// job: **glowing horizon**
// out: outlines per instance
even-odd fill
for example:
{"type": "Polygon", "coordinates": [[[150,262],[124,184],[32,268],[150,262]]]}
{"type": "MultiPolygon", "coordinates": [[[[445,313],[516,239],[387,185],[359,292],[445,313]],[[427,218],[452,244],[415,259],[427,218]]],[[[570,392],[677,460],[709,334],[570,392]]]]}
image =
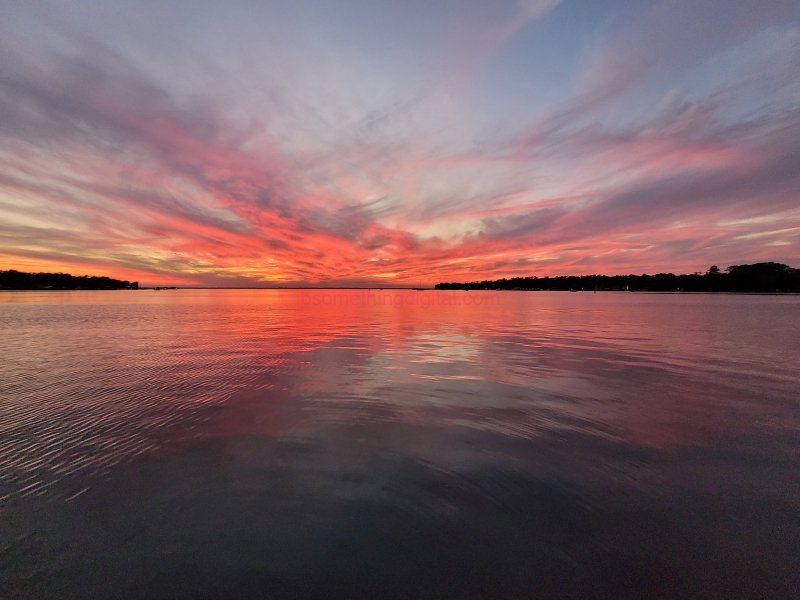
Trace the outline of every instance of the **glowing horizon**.
{"type": "Polygon", "coordinates": [[[38,3],[12,3],[0,31],[0,269],[101,274],[142,283],[238,287],[324,285],[414,285],[531,275],[687,272],[767,260],[800,265],[800,9],[790,0],[670,0],[642,3],[530,0],[383,3],[353,0],[345,2],[198,3],[74,2],[68,7],[38,3]]]}

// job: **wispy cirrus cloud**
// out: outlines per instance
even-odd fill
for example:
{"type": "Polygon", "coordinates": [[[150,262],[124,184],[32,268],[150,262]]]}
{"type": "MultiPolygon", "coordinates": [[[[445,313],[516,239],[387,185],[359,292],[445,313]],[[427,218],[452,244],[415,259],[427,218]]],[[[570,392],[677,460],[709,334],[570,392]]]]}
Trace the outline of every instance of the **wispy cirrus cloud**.
{"type": "Polygon", "coordinates": [[[120,273],[146,281],[225,285],[416,283],[519,274],[632,270],[695,270],[713,263],[800,259],[800,117],[797,106],[800,29],[795,3],[770,0],[754,12],[751,3],[671,0],[633,11],[612,5],[605,24],[581,24],[556,0],[502,3],[491,9],[464,2],[441,11],[423,4],[394,8],[388,17],[349,3],[317,20],[309,19],[311,4],[206,12],[177,4],[165,9],[165,25],[143,5],[127,4],[128,16],[142,27],[134,32],[113,10],[91,21],[88,5],[41,12],[18,4],[1,31],[0,94],[0,255],[6,266],[120,273]],[[575,87],[553,106],[531,112],[526,122],[515,122],[527,102],[518,90],[490,89],[481,72],[524,66],[526,45],[545,33],[534,25],[546,17],[548,26],[594,40],[573,76],[575,87]],[[518,102],[514,115],[491,114],[485,99],[505,94],[503,106],[518,102]],[[435,53],[431,67],[417,65],[425,49],[435,53]],[[213,35],[241,34],[222,46],[213,35]]]}

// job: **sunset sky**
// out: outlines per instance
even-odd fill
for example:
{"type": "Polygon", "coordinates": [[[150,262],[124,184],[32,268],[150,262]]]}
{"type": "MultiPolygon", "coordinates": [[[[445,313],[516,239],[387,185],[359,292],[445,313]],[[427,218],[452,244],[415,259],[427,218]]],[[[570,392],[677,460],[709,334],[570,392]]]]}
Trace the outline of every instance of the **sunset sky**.
{"type": "Polygon", "coordinates": [[[521,275],[696,271],[770,259],[800,267],[800,3],[795,0],[452,0],[88,1],[0,0],[0,268],[110,275],[152,284],[231,286],[310,285],[409,285],[521,275]]]}

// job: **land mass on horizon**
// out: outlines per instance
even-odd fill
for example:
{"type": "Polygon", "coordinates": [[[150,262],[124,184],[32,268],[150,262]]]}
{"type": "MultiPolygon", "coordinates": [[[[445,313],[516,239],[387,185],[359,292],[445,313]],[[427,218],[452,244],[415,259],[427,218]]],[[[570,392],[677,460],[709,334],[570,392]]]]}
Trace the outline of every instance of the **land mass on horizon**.
{"type": "Polygon", "coordinates": [[[11,290],[101,290],[138,289],[138,282],[132,282],[125,280],[120,280],[105,276],[78,276],[62,273],[30,273],[13,270],[0,271],[0,289],[11,290]]]}
{"type": "MultiPolygon", "coordinates": [[[[721,270],[714,264],[704,273],[680,274],[666,273],[650,274],[606,275],[528,276],[466,282],[450,282],[438,283],[432,288],[385,288],[379,287],[349,288],[337,288],[328,286],[310,287],[282,287],[273,289],[369,289],[504,290],[557,291],[580,291],[720,292],[739,293],[800,293],[800,270],[778,262],[764,262],[752,264],[734,265],[721,270]]],[[[64,273],[27,273],[11,269],[0,271],[0,290],[98,290],[139,289],[139,282],[116,279],[106,276],[73,275],[64,273]]],[[[151,289],[177,289],[164,286],[151,289]]]]}
{"type": "Polygon", "coordinates": [[[606,291],[701,292],[776,293],[800,293],[800,270],[781,263],[765,262],[756,264],[733,265],[722,271],[714,264],[705,273],[681,274],[666,273],[634,275],[597,275],[540,277],[532,276],[468,282],[438,283],[434,288],[438,290],[549,290],[555,291],[586,290],[606,291]]]}

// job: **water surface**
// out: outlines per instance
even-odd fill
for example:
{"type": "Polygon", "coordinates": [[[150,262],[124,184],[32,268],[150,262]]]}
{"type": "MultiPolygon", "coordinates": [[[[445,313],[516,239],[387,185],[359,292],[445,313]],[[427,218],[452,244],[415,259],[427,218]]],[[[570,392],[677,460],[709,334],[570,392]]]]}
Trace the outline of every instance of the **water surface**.
{"type": "Polygon", "coordinates": [[[800,585],[800,452],[799,297],[531,292],[144,290],[139,291],[0,293],[0,496],[0,596],[13,598],[310,598],[795,597],[800,585]]]}

